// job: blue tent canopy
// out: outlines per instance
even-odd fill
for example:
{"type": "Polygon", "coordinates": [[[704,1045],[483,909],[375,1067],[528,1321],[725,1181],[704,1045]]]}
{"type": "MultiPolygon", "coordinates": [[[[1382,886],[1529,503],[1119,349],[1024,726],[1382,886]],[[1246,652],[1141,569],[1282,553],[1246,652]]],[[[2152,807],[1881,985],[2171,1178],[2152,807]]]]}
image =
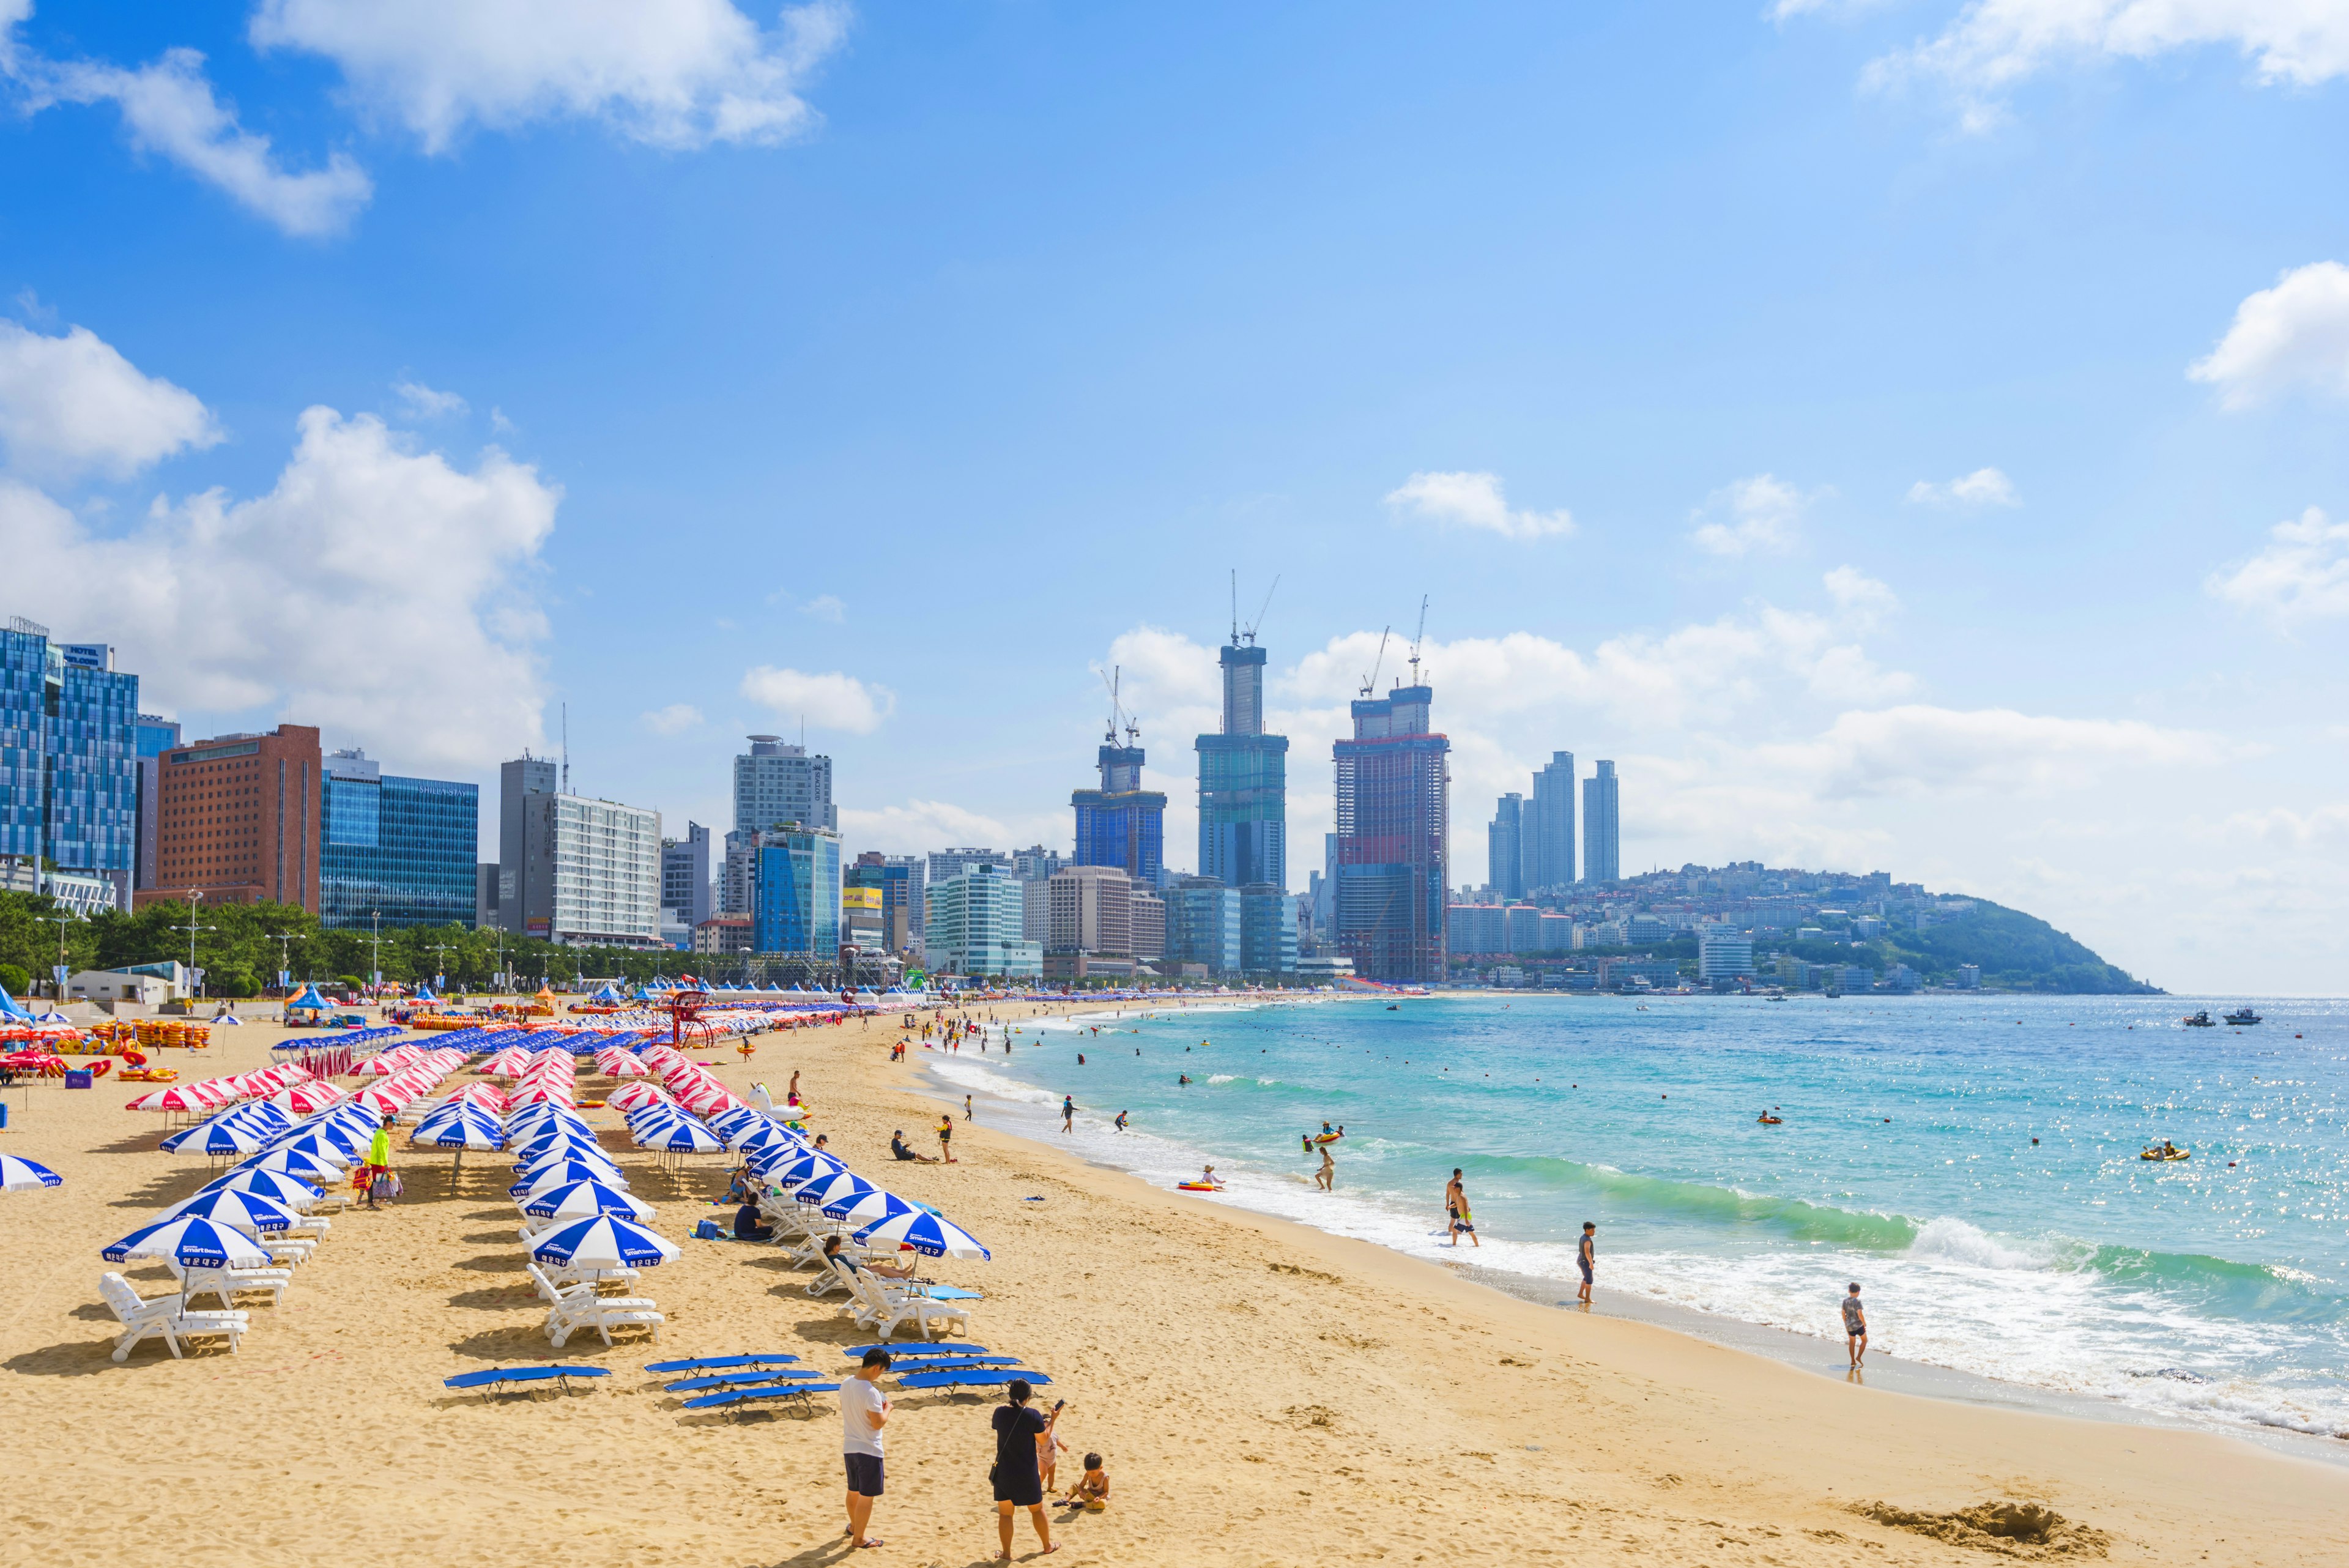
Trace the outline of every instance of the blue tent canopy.
{"type": "Polygon", "coordinates": [[[314,983],[310,983],[296,996],[289,1001],[285,1005],[287,1011],[304,1010],[328,1011],[335,1005],[320,994],[314,983]]]}
{"type": "Polygon", "coordinates": [[[0,1019],[20,1023],[31,1023],[35,1021],[32,1015],[16,1002],[4,987],[0,987],[0,1019]]]}

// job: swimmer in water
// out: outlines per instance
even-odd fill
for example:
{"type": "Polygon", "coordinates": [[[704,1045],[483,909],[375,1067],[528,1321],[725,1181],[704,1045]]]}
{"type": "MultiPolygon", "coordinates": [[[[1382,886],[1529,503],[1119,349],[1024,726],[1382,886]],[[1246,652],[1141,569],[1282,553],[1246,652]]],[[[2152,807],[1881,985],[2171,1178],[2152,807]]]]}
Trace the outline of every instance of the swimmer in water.
{"type": "Polygon", "coordinates": [[[1193,1081],[1185,1075],[1181,1075],[1178,1078],[1178,1085],[1191,1085],[1193,1081]]]}
{"type": "Polygon", "coordinates": [[[1114,1118],[1113,1124],[1117,1131],[1122,1133],[1127,1129],[1128,1115],[1126,1111],[1121,1110],[1114,1118]]]}

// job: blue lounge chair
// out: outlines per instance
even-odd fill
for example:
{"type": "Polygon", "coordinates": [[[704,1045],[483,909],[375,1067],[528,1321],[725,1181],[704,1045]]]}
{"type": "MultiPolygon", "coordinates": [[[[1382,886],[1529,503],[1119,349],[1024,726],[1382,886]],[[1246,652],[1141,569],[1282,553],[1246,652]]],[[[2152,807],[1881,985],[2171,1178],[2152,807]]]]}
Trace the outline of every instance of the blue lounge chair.
{"type": "Polygon", "coordinates": [[[989,1353],[988,1347],[979,1345],[946,1342],[915,1342],[907,1344],[881,1343],[847,1347],[843,1353],[853,1360],[858,1360],[867,1352],[877,1349],[887,1352],[896,1358],[924,1355],[984,1355],[989,1353]]]}
{"type": "Polygon", "coordinates": [[[778,1353],[674,1360],[645,1365],[644,1371],[662,1374],[797,1364],[801,1358],[795,1355],[778,1353]]]}
{"type": "Polygon", "coordinates": [[[665,1390],[670,1392],[688,1392],[708,1388],[821,1380],[825,1376],[812,1370],[787,1369],[783,1370],[748,1371],[706,1375],[688,1378],[665,1385],[665,1390]]]}
{"type": "Polygon", "coordinates": [[[1050,1386],[1052,1380],[1043,1374],[1030,1371],[973,1368],[964,1369],[919,1371],[906,1375],[899,1380],[901,1388],[911,1389],[950,1387],[996,1387],[1008,1386],[1014,1379],[1024,1379],[1034,1386],[1050,1386]]]}
{"type": "Polygon", "coordinates": [[[758,1401],[784,1398],[798,1398],[808,1410],[812,1408],[810,1395],[838,1391],[839,1383],[812,1384],[792,1384],[775,1387],[738,1389],[686,1400],[683,1407],[688,1409],[725,1408],[740,1412],[741,1407],[758,1401]]]}
{"type": "Polygon", "coordinates": [[[1020,1364],[1019,1358],[1009,1356],[923,1358],[902,1365],[902,1371],[893,1366],[893,1372],[901,1376],[927,1372],[948,1370],[980,1370],[995,1368],[1017,1368],[1020,1364]]]}
{"type": "Polygon", "coordinates": [[[585,1365],[577,1366],[547,1366],[483,1369],[444,1379],[444,1387],[462,1391],[481,1388],[486,1403],[493,1394],[505,1392],[511,1386],[554,1381],[567,1394],[569,1379],[609,1376],[608,1368],[585,1365]]]}

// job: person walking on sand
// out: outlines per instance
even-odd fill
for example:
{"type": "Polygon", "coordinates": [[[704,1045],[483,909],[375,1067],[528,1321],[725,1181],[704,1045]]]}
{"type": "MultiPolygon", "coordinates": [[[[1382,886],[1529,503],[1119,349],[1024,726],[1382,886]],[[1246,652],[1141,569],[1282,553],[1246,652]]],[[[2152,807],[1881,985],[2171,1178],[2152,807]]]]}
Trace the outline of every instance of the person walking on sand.
{"type": "Polygon", "coordinates": [[[973,1096],[966,1094],[965,1117],[966,1123],[973,1120],[973,1096]]]}
{"type": "Polygon", "coordinates": [[[1315,1177],[1316,1183],[1324,1191],[1334,1192],[1334,1179],[1335,1169],[1334,1161],[1328,1145],[1319,1147],[1321,1164],[1315,1177]]]}
{"type": "Polygon", "coordinates": [[[1859,1282],[1849,1282],[1847,1296],[1841,1303],[1841,1312],[1847,1337],[1851,1368],[1857,1371],[1862,1366],[1868,1340],[1868,1329],[1859,1282]]]}
{"type": "Polygon", "coordinates": [[[1577,1299],[1581,1304],[1590,1304],[1595,1266],[1595,1223],[1585,1220],[1578,1245],[1578,1263],[1581,1278],[1577,1299]]]}
{"type": "Polygon", "coordinates": [[[1445,1200],[1449,1222],[1450,1245],[1456,1248],[1458,1237],[1464,1231],[1469,1235],[1473,1245],[1481,1250],[1481,1240],[1476,1236],[1468,1201],[1465,1196],[1462,1168],[1455,1168],[1445,1189],[1445,1200]]]}
{"type": "Polygon", "coordinates": [[[1050,1440],[1062,1405],[1057,1403],[1049,1417],[1027,1407],[1033,1389],[1025,1378],[1014,1378],[1007,1387],[1008,1403],[996,1408],[991,1418],[997,1440],[997,1459],[990,1476],[999,1513],[999,1561],[1011,1561],[1016,1507],[1027,1507],[1040,1545],[1040,1556],[1057,1550],[1050,1538],[1038,1460],[1040,1441],[1050,1440]]]}
{"type": "Polygon", "coordinates": [[[1064,1125],[1063,1129],[1064,1133],[1072,1132],[1074,1108],[1072,1096],[1064,1095],[1062,1111],[1064,1125]]]}
{"type": "Polygon", "coordinates": [[[876,1386],[892,1364],[888,1351],[875,1346],[864,1354],[860,1369],[840,1384],[840,1400],[843,1422],[843,1454],[846,1475],[847,1538],[855,1548],[878,1548],[884,1541],[867,1533],[874,1505],[884,1491],[884,1432],[892,1403],[876,1386]]]}
{"type": "Polygon", "coordinates": [[[390,1132],[395,1118],[385,1115],[371,1138],[368,1151],[367,1177],[367,1206],[371,1210],[380,1207],[380,1199],[389,1190],[390,1147],[390,1132]]]}

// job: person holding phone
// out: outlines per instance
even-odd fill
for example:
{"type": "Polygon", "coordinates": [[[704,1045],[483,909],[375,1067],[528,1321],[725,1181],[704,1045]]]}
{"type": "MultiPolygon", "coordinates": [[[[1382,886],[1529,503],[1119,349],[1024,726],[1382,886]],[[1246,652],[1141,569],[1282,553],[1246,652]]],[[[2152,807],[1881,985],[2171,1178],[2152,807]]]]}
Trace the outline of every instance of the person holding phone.
{"type": "Polygon", "coordinates": [[[1011,1561],[1016,1507],[1027,1507],[1040,1546],[1040,1555],[1057,1551],[1050,1539],[1039,1463],[1040,1441],[1050,1439],[1065,1400],[1056,1403],[1049,1417],[1028,1407],[1034,1389],[1025,1378],[1014,1378],[1007,1387],[1008,1402],[995,1410],[991,1418],[999,1452],[992,1473],[994,1496],[998,1506],[1001,1561],[1011,1561]]]}

